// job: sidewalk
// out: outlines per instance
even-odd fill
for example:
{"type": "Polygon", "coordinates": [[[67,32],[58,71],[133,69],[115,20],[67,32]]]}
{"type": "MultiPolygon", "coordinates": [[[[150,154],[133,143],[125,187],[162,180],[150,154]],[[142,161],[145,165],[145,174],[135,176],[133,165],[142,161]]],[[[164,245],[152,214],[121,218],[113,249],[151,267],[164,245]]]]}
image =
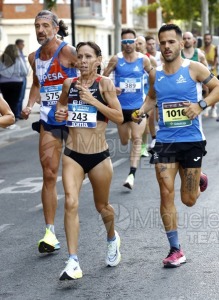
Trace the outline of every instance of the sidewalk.
{"type": "MultiPolygon", "coordinates": [[[[17,138],[21,137],[25,135],[30,135],[35,133],[32,129],[32,123],[39,120],[40,116],[39,113],[40,109],[40,105],[36,103],[35,104],[29,117],[27,120],[18,120],[12,128],[0,128],[0,144],[4,141],[8,141],[13,137],[17,138]]],[[[24,108],[27,104],[29,96],[30,88],[26,88],[25,98],[23,104],[24,108]]]]}

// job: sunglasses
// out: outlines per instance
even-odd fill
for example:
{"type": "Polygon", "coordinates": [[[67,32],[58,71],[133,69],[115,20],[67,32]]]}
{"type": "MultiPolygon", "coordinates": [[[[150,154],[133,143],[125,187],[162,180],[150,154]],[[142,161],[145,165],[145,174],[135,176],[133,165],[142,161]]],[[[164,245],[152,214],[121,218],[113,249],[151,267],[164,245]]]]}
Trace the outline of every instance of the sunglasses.
{"type": "Polygon", "coordinates": [[[136,39],[125,39],[121,40],[121,43],[125,45],[130,44],[131,44],[135,43],[136,39]]]}

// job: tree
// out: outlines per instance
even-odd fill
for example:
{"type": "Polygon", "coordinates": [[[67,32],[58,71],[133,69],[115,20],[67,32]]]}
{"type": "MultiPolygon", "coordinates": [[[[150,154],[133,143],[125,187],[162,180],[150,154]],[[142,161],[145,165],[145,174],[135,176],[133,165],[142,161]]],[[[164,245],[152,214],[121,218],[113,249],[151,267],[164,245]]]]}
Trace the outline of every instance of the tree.
{"type": "Polygon", "coordinates": [[[50,9],[55,8],[57,0],[44,0],[44,9],[48,10],[52,10],[50,9]]]}
{"type": "Polygon", "coordinates": [[[189,0],[191,1],[185,0],[161,0],[151,4],[144,6],[139,7],[135,10],[136,14],[141,15],[145,14],[149,11],[154,11],[159,7],[161,7],[163,20],[166,24],[167,23],[173,20],[184,20],[189,21],[200,16],[201,8],[201,0],[189,0]]]}
{"type": "MultiPolygon", "coordinates": [[[[176,20],[180,20],[183,21],[187,28],[190,30],[194,23],[195,22],[202,22],[202,4],[201,0],[162,0],[158,1],[157,2],[150,4],[146,6],[141,6],[137,8],[134,12],[138,15],[144,15],[150,11],[155,11],[159,6],[162,10],[162,17],[164,23],[169,23],[176,20]]],[[[214,25],[219,23],[219,6],[218,4],[219,0],[208,0],[209,6],[209,28],[214,28],[214,25]]]]}

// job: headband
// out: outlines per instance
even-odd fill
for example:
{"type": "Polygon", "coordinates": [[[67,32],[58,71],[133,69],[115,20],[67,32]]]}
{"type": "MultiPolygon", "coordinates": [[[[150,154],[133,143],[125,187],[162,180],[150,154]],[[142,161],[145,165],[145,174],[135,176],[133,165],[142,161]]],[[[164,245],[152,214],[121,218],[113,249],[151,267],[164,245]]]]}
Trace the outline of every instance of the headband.
{"type": "Polygon", "coordinates": [[[37,16],[36,19],[40,19],[41,18],[46,19],[53,22],[58,26],[59,26],[58,22],[52,18],[51,17],[43,16],[37,16]]]}

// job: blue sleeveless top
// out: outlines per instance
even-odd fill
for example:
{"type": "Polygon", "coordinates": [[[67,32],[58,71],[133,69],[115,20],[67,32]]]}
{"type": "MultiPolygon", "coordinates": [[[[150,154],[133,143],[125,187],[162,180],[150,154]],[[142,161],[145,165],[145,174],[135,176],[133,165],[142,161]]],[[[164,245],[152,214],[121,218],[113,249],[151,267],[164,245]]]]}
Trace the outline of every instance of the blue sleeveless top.
{"type": "Polygon", "coordinates": [[[158,120],[159,129],[156,135],[156,141],[161,143],[192,142],[196,142],[206,140],[202,128],[201,116],[196,117],[194,120],[189,120],[183,112],[184,107],[182,102],[189,102],[196,103],[202,99],[202,84],[193,80],[190,75],[189,70],[190,60],[185,59],[177,72],[168,76],[163,70],[163,66],[156,67],[156,71],[154,87],[156,94],[159,113],[159,122],[158,120]]]}
{"type": "Polygon", "coordinates": [[[138,52],[138,58],[133,62],[127,62],[123,56],[123,52],[117,53],[118,61],[115,70],[115,86],[121,88],[122,92],[118,97],[120,103],[123,110],[129,110],[136,109],[140,108],[143,102],[144,98],[144,82],[143,77],[145,73],[143,59],[144,55],[138,52]]]}

